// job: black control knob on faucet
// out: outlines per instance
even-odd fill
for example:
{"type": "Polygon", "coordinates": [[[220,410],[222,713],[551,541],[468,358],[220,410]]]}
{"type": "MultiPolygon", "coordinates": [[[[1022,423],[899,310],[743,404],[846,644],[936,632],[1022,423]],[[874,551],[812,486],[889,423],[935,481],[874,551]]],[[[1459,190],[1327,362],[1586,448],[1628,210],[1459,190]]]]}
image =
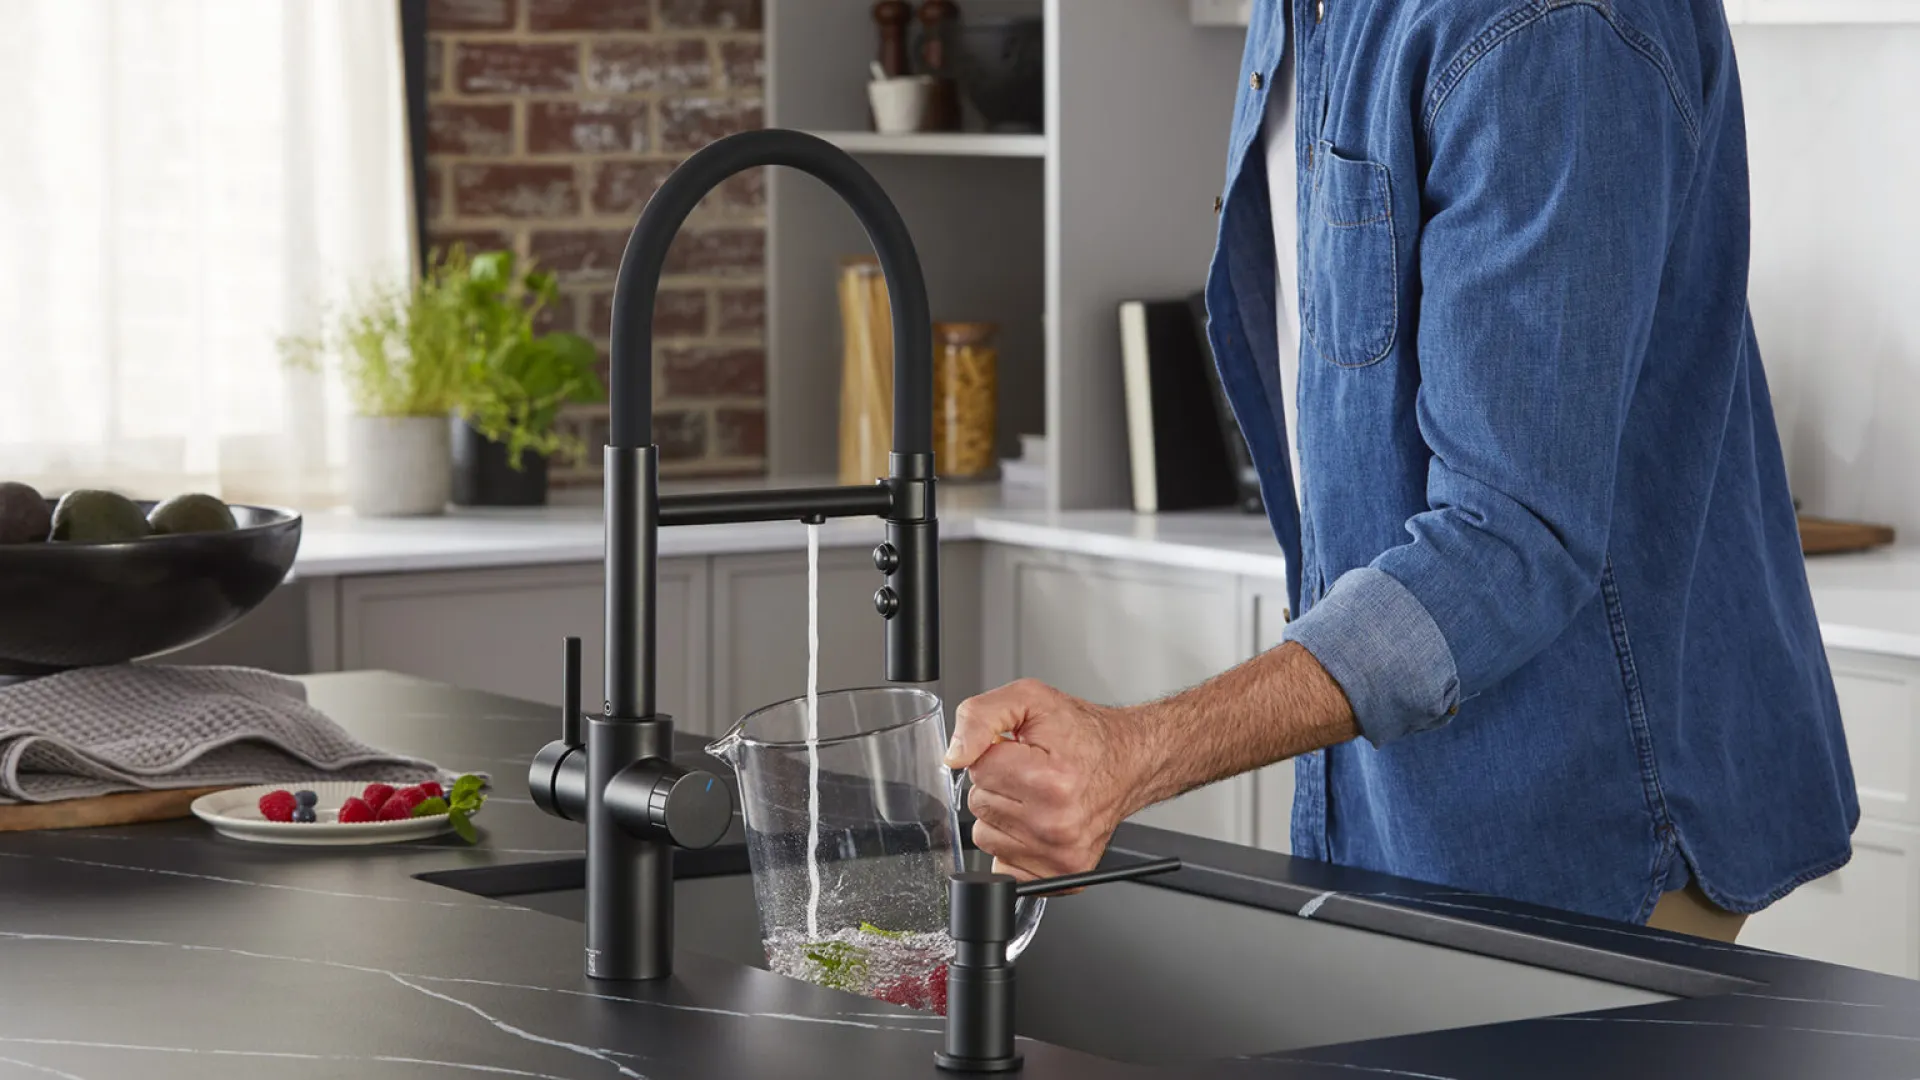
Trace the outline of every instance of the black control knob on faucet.
{"type": "Polygon", "coordinates": [[[940,1069],[957,1072],[996,1073],[1020,1069],[1024,1059],[1014,1051],[1014,966],[1007,953],[1015,927],[1015,900],[1179,870],[1179,858],[1166,858],[1147,862],[1019,883],[1010,875],[982,872],[958,872],[950,877],[949,931],[957,950],[948,968],[947,1021],[943,1048],[934,1055],[940,1069]]]}

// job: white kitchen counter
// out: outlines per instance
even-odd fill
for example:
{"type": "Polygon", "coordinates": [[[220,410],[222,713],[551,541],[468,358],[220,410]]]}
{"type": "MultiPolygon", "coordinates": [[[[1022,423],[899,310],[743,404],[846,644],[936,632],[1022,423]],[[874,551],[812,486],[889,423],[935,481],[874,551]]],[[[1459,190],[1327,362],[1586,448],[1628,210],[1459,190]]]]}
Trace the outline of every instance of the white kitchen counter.
{"type": "MultiPolygon", "coordinates": [[[[464,510],[432,519],[362,519],[341,511],[309,515],[294,573],[299,578],[593,562],[602,556],[602,516],[597,505],[565,505],[531,509],[464,510]]],[[[1053,511],[1024,507],[994,486],[947,485],[940,494],[940,528],[944,540],[984,540],[1035,548],[1283,580],[1286,565],[1263,516],[1224,511],[1145,515],[1117,510],[1053,511]]],[[[1823,556],[1808,561],[1809,574],[1824,639],[1829,646],[1920,659],[1920,547],[1899,547],[1861,555],[1823,556]]],[[[806,533],[797,522],[682,526],[660,530],[662,557],[717,555],[794,550],[804,547],[806,533]]],[[[870,546],[882,537],[882,525],[875,519],[837,519],[822,527],[823,548],[870,546]]]]}

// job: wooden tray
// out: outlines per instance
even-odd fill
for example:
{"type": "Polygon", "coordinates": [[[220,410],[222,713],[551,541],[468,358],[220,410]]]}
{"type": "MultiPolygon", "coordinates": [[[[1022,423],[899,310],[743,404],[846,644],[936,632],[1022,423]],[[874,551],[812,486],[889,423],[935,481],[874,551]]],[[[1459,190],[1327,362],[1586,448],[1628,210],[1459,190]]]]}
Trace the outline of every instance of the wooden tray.
{"type": "Polygon", "coordinates": [[[1895,541],[1895,531],[1890,527],[1864,523],[1838,521],[1802,515],[1798,518],[1803,552],[1807,555],[1827,554],[1862,551],[1891,544],[1895,541]]]}
{"type": "Polygon", "coordinates": [[[82,828],[131,824],[178,819],[190,816],[189,806],[195,798],[231,787],[230,785],[160,791],[123,793],[45,803],[0,805],[0,832],[82,828]]]}

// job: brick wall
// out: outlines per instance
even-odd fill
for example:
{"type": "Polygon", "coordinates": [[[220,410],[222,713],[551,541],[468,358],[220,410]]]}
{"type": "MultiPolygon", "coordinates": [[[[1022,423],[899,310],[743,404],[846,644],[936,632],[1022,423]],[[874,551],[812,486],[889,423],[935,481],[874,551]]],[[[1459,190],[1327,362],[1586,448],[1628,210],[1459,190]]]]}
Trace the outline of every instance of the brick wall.
{"type": "MultiPolygon", "coordinates": [[[[463,241],[471,248],[510,248],[558,274],[562,293],[550,324],[588,335],[606,352],[614,274],[629,231],[647,199],[676,162],[718,136],[762,126],[761,0],[429,0],[429,222],[433,244],[463,241]]],[[[758,174],[742,174],[721,187],[697,210],[671,251],[655,317],[655,431],[664,474],[752,474],[765,469],[764,182],[758,174]]],[[[606,408],[575,408],[565,420],[595,448],[606,443],[606,408]]],[[[598,454],[581,468],[555,474],[556,483],[595,483],[598,478],[598,454]]]]}

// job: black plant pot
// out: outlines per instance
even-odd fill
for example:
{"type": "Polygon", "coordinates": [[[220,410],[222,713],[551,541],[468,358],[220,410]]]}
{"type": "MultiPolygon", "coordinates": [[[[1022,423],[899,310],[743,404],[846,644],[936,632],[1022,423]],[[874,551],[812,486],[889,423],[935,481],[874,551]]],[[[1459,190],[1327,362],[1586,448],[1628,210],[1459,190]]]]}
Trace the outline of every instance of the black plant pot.
{"type": "Polygon", "coordinates": [[[537,506],[546,504],[548,496],[548,458],[528,451],[522,455],[521,468],[516,470],[509,463],[506,445],[487,438],[458,417],[451,419],[452,503],[461,506],[537,506]]]}

